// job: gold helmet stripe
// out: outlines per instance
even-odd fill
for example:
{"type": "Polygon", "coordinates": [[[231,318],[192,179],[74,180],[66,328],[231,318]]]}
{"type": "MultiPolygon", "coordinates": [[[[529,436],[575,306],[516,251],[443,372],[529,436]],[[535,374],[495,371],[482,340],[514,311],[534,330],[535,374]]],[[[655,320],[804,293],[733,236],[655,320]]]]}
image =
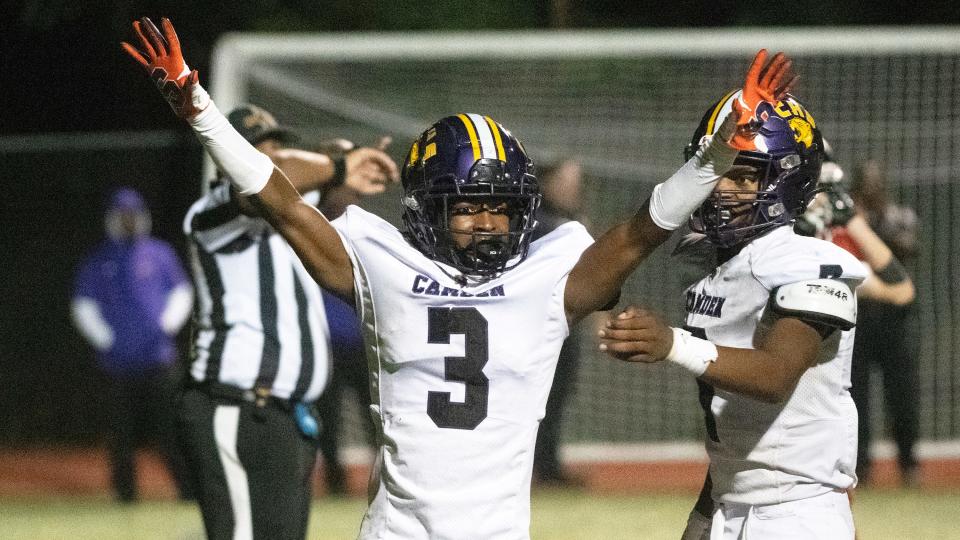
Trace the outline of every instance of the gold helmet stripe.
{"type": "Polygon", "coordinates": [[[720,112],[724,107],[733,95],[740,91],[738,89],[730,92],[721,99],[712,112],[707,124],[705,132],[706,135],[714,135],[715,123],[720,112]]]}
{"type": "Polygon", "coordinates": [[[475,161],[481,158],[481,152],[480,143],[477,136],[477,133],[472,121],[464,114],[458,114],[457,116],[464,124],[468,133],[473,151],[473,158],[475,161]]]}
{"type": "Polygon", "coordinates": [[[492,131],[497,152],[497,158],[501,161],[506,161],[505,154],[501,137],[499,130],[496,123],[488,116],[483,116],[492,131]]]}

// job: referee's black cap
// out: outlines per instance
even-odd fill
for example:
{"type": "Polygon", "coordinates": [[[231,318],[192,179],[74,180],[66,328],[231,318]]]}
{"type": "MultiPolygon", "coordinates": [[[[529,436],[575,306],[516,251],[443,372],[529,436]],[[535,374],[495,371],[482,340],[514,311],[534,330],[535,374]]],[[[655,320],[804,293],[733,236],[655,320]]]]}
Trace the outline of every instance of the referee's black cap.
{"type": "Polygon", "coordinates": [[[255,145],[265,140],[272,139],[284,143],[294,143],[298,141],[298,137],[290,130],[280,125],[272,114],[260,107],[250,104],[244,104],[232,110],[227,116],[230,123],[248,142],[255,145]]]}

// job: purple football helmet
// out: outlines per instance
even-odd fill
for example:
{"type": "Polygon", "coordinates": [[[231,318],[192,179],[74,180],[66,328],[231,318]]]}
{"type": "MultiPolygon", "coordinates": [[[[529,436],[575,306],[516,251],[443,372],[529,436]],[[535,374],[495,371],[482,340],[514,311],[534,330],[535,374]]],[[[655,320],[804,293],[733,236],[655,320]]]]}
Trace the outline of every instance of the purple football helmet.
{"type": "MultiPolygon", "coordinates": [[[[757,108],[759,121],[755,141],[756,151],[740,151],[733,165],[748,165],[758,171],[758,185],[756,190],[715,190],[691,217],[690,226],[693,231],[704,234],[710,242],[717,246],[726,248],[740,245],[776,227],[790,223],[803,213],[815,194],[823,157],[823,143],[821,134],[812,116],[793,96],[788,96],[774,105],[764,102],[757,108]],[[744,199],[750,199],[749,216],[744,217],[744,199]]],[[[707,136],[712,136],[730,110],[740,91],[728,94],[708,109],[685,152],[685,157],[689,159],[707,136]]]]}
{"type": "Polygon", "coordinates": [[[404,221],[410,241],[428,258],[448,264],[464,274],[484,280],[489,279],[519,264],[527,256],[541,196],[533,165],[519,140],[490,117],[476,114],[461,114],[441,119],[421,134],[412,145],[402,171],[404,221]],[[507,203],[511,230],[506,234],[474,232],[469,246],[462,248],[455,243],[448,224],[450,211],[454,204],[462,201],[493,204],[507,203]]]}

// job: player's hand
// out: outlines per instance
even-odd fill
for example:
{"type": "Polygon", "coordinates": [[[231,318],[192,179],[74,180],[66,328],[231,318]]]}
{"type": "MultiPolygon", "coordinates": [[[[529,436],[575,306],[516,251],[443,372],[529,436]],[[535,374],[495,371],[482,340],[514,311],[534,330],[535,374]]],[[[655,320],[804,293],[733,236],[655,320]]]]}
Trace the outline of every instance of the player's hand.
{"type": "Polygon", "coordinates": [[[372,195],[381,193],[385,190],[388,183],[399,181],[399,174],[397,164],[383,151],[390,142],[382,139],[378,144],[379,148],[364,147],[358,148],[347,153],[344,160],[346,170],[344,184],[363,195],[372,195]]]}
{"type": "Polygon", "coordinates": [[[623,361],[651,363],[662,361],[667,357],[673,344],[673,331],[655,314],[645,309],[631,306],[606,323],[606,327],[600,330],[598,334],[601,339],[600,349],[610,355],[623,361]]]}
{"type": "Polygon", "coordinates": [[[834,183],[826,193],[829,203],[831,219],[829,225],[834,226],[845,226],[856,213],[855,204],[850,194],[842,183],[834,183]]]}
{"type": "Polygon", "coordinates": [[[820,192],[814,198],[802,214],[797,219],[794,228],[795,232],[803,236],[814,237],[829,241],[829,228],[832,221],[832,211],[830,205],[829,199],[826,193],[820,192]]]}
{"type": "Polygon", "coordinates": [[[724,137],[732,146],[741,150],[755,150],[754,139],[764,114],[769,114],[773,105],[787,94],[797,78],[791,70],[792,62],[780,51],[768,60],[768,51],[762,48],[755,57],[746,75],[741,94],[732,104],[733,111],[717,132],[730,135],[724,137]],[[736,125],[729,125],[728,121],[733,121],[736,125]]]}
{"type": "Polygon", "coordinates": [[[166,18],[161,19],[163,35],[149,18],[144,17],[133,23],[133,27],[142,47],[142,50],[126,42],[121,42],[121,47],[135,60],[143,66],[162,94],[178,116],[186,120],[197,115],[209,105],[211,99],[198,82],[198,72],[189,68],[183,58],[178,37],[171,22],[166,18]]]}

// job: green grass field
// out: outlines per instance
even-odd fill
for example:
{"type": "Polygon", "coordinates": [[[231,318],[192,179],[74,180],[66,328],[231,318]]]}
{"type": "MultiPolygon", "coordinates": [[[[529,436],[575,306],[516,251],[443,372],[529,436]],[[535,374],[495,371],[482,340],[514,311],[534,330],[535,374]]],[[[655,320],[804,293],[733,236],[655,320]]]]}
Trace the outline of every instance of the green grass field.
{"type": "MultiPolygon", "coordinates": [[[[168,502],[146,502],[130,507],[120,507],[103,498],[67,498],[51,500],[0,500],[0,538],[31,540],[51,539],[184,540],[203,539],[203,532],[198,511],[191,505],[168,502]]],[[[679,537],[689,508],[693,501],[693,495],[658,495],[604,496],[572,492],[539,492],[534,495],[531,535],[534,539],[564,540],[623,539],[675,540],[679,537]]],[[[960,493],[866,491],[858,494],[855,510],[860,540],[915,540],[960,539],[960,493]]],[[[311,517],[309,538],[321,540],[351,539],[355,537],[365,505],[360,499],[322,499],[315,503],[311,517]]]]}

